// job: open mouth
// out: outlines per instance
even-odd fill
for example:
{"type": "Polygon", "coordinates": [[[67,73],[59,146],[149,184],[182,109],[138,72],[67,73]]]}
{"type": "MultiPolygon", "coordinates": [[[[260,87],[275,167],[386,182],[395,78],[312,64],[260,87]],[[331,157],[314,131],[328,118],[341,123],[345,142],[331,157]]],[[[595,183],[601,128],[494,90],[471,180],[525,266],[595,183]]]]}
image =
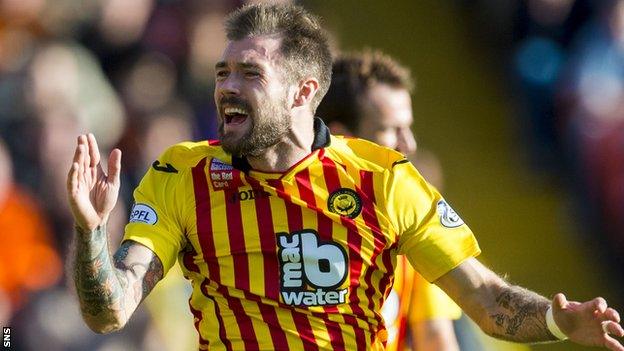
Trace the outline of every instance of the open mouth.
{"type": "Polygon", "coordinates": [[[248,117],[248,113],[243,108],[237,107],[228,107],[224,109],[224,122],[227,124],[240,124],[244,122],[247,118],[248,117]]]}

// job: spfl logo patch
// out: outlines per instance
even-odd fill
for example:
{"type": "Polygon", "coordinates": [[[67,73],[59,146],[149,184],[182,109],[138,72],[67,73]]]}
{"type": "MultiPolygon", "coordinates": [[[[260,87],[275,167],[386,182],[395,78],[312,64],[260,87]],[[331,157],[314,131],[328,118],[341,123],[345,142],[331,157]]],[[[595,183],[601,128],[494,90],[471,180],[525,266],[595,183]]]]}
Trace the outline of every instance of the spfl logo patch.
{"type": "Polygon", "coordinates": [[[149,224],[154,225],[158,221],[158,217],[156,211],[148,205],[140,203],[136,203],[132,208],[129,220],[129,222],[136,222],[149,224]]]}
{"type": "Polygon", "coordinates": [[[348,217],[353,219],[359,215],[362,209],[362,202],[358,194],[354,190],[346,188],[340,188],[331,194],[328,199],[328,207],[329,211],[336,213],[342,216],[348,217]]]}
{"type": "Polygon", "coordinates": [[[454,210],[444,200],[440,200],[437,204],[437,212],[440,218],[440,221],[442,225],[449,228],[453,228],[458,227],[464,224],[464,222],[454,210]]]}

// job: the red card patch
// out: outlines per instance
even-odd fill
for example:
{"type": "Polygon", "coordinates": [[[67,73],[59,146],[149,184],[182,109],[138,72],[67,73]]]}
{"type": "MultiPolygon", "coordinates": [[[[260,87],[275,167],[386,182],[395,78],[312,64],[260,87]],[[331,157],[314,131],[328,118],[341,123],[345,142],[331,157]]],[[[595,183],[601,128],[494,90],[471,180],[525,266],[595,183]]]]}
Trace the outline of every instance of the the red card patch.
{"type": "Polygon", "coordinates": [[[225,163],[219,159],[213,158],[210,163],[209,174],[210,172],[210,179],[214,190],[223,190],[228,189],[237,188],[243,185],[241,177],[241,171],[234,169],[232,165],[225,163]]]}

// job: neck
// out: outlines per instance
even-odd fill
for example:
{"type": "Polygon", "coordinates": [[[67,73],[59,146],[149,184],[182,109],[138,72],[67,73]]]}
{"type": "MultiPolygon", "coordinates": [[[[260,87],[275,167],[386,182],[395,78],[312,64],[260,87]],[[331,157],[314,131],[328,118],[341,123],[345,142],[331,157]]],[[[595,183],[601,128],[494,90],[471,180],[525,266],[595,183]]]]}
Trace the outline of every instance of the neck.
{"type": "Polygon", "coordinates": [[[295,116],[291,121],[291,128],[281,141],[275,145],[267,149],[259,155],[253,156],[248,155],[247,159],[252,169],[265,172],[285,172],[302,159],[310,154],[314,138],[314,120],[313,116],[295,116]]]}

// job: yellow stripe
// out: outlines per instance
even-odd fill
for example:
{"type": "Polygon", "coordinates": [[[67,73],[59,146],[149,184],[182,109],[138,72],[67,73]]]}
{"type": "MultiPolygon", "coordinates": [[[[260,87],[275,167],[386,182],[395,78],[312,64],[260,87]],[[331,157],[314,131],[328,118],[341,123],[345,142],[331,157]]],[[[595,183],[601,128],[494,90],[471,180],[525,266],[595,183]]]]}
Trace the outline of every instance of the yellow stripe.
{"type": "Polygon", "coordinates": [[[235,286],[233,259],[230,251],[230,247],[227,222],[227,216],[225,204],[225,195],[224,191],[215,191],[210,194],[211,206],[212,222],[213,238],[219,265],[221,285],[235,286]]]}

